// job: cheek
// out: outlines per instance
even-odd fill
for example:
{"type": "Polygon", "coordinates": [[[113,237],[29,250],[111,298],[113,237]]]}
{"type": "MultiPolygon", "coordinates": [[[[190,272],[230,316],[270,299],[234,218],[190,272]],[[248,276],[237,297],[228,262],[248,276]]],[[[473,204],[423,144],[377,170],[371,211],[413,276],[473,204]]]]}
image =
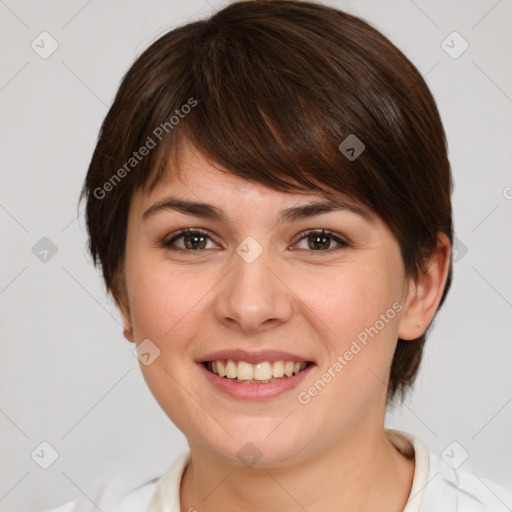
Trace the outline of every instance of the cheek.
{"type": "Polygon", "coordinates": [[[334,385],[329,387],[323,398],[326,404],[332,400],[345,406],[349,410],[357,408],[360,401],[369,400],[383,392],[384,383],[387,379],[396,344],[398,324],[401,308],[401,288],[400,265],[395,268],[377,260],[335,272],[330,273],[329,279],[319,279],[304,283],[301,293],[308,298],[308,305],[318,316],[317,325],[326,324],[325,335],[321,342],[326,350],[326,359],[322,361],[323,371],[331,371],[325,379],[332,379],[334,385]],[[309,296],[305,294],[310,289],[309,296]]]}
{"type": "MultiPolygon", "coordinates": [[[[206,309],[211,298],[207,292],[216,284],[214,279],[210,284],[208,274],[195,272],[191,269],[173,267],[171,272],[165,263],[146,260],[145,264],[141,265],[131,273],[127,264],[127,285],[130,303],[132,325],[136,342],[148,339],[158,347],[159,355],[150,365],[139,365],[146,383],[161,406],[181,428],[183,412],[191,408],[188,394],[183,392],[182,387],[177,383],[185,380],[194,363],[190,340],[197,339],[203,334],[205,322],[206,309]]],[[[191,386],[189,382],[186,387],[191,391],[191,386]]]]}
{"type": "Polygon", "coordinates": [[[155,339],[155,343],[159,344],[166,340],[172,339],[177,341],[177,331],[182,335],[190,325],[197,325],[197,316],[208,300],[208,291],[214,287],[215,282],[212,276],[204,272],[195,272],[193,268],[178,267],[174,266],[172,270],[164,262],[146,258],[144,264],[137,267],[132,267],[134,271],[130,274],[130,266],[127,264],[127,283],[132,322],[136,339],[150,338],[155,339]]]}
{"type": "Polygon", "coordinates": [[[333,277],[311,296],[311,307],[319,306],[316,311],[322,322],[328,325],[328,335],[320,341],[326,351],[326,356],[318,373],[317,379],[311,388],[303,390],[302,400],[314,402],[313,406],[321,410],[327,410],[333,426],[351,417],[354,421],[369,408],[363,405],[380,400],[386,391],[386,383],[396,344],[398,319],[401,308],[399,290],[390,276],[380,268],[366,267],[360,271],[341,272],[333,277]]]}
{"type": "MultiPolygon", "coordinates": [[[[375,324],[379,319],[381,314],[385,314],[400,297],[400,283],[392,271],[381,266],[368,264],[327,273],[297,277],[294,289],[299,297],[316,313],[318,321],[324,322],[330,338],[345,340],[353,337],[366,328],[375,324]]],[[[386,325],[395,323],[396,311],[392,310],[387,320],[386,325]]]]}

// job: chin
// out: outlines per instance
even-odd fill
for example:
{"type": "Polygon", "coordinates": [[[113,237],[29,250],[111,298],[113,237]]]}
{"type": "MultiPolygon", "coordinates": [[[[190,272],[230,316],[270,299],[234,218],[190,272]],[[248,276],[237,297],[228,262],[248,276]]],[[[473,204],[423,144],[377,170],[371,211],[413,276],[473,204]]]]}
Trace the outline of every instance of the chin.
{"type": "Polygon", "coordinates": [[[209,431],[198,434],[203,437],[202,448],[225,459],[230,463],[239,463],[249,467],[275,467],[284,466],[297,460],[304,451],[304,446],[311,446],[314,436],[305,430],[304,425],[291,424],[294,415],[293,413],[281,424],[285,415],[274,418],[264,418],[260,420],[252,418],[239,418],[231,423],[224,423],[232,438],[225,432],[212,438],[209,431]],[[291,421],[285,429],[284,425],[287,421],[291,421]]]}

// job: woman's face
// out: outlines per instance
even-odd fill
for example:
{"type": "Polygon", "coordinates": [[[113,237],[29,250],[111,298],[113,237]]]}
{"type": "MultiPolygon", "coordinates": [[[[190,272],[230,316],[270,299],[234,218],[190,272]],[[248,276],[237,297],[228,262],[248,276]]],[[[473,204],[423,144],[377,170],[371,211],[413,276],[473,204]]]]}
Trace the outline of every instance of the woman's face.
{"type": "Polygon", "coordinates": [[[142,373],[157,401],[193,446],[230,460],[261,457],[259,464],[283,464],[308,458],[349,438],[382,429],[387,379],[409,288],[398,243],[381,219],[347,205],[336,210],[306,207],[326,199],[318,193],[300,195],[275,191],[215,169],[189,146],[184,149],[181,177],[162,181],[150,192],[138,191],[133,197],[128,220],[125,272],[129,309],[124,336],[138,344],[142,373]],[[189,212],[170,203],[178,200],[204,204],[189,212]],[[290,363],[307,363],[306,368],[295,376],[282,375],[305,366],[290,363]],[[251,378],[276,381],[266,383],[246,381],[251,378]],[[183,228],[192,230],[191,234],[178,234],[183,228]],[[211,372],[228,373],[229,378],[211,372]]]}

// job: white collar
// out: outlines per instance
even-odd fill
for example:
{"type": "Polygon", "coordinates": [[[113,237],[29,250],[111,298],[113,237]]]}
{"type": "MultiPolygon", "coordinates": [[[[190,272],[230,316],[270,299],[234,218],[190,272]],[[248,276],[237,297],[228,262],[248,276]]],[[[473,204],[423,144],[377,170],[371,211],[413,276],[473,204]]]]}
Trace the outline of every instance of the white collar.
{"type": "Polygon", "coordinates": [[[407,439],[412,446],[414,451],[415,466],[412,485],[406,505],[403,512],[419,512],[423,499],[424,490],[428,482],[428,478],[430,470],[430,460],[428,451],[418,439],[405,432],[396,430],[386,429],[385,432],[387,436],[394,434],[400,437],[407,439]]]}

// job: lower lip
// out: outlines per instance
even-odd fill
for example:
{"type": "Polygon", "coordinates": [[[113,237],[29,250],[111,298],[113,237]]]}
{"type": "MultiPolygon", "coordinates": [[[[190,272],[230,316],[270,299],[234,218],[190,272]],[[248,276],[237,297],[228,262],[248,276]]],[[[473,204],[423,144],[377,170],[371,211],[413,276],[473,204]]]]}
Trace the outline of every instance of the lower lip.
{"type": "Polygon", "coordinates": [[[312,364],[298,374],[268,383],[250,383],[238,382],[234,380],[219,376],[209,371],[202,363],[197,363],[206,378],[215,388],[232,397],[240,399],[259,400],[275,397],[290,391],[298,386],[309,373],[315,365],[312,364]]]}

